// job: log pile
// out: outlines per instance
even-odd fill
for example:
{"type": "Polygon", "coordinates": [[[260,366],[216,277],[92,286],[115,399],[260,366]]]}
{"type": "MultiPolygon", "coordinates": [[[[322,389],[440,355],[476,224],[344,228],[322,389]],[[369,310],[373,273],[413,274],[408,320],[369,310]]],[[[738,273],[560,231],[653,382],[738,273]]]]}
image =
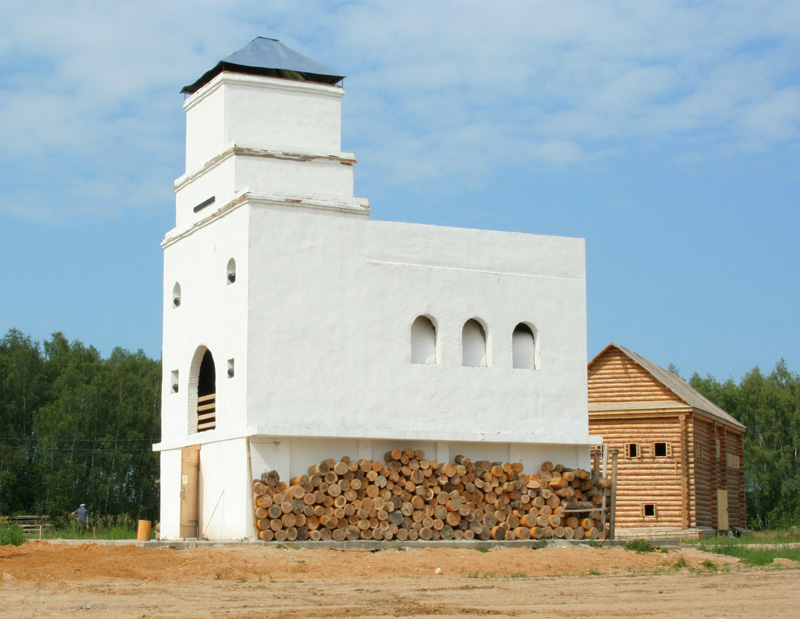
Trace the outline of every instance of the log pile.
{"type": "Polygon", "coordinates": [[[287,482],[281,481],[276,471],[266,472],[253,483],[255,498],[255,520],[259,538],[265,541],[325,540],[520,540],[550,538],[574,539],[597,538],[602,535],[596,509],[601,506],[609,480],[601,477],[593,479],[590,472],[544,462],[539,473],[525,474],[521,463],[474,461],[459,455],[451,462],[441,463],[426,459],[423,450],[394,449],[385,454],[385,462],[368,460],[330,459],[309,467],[308,473],[294,477],[287,482]]]}

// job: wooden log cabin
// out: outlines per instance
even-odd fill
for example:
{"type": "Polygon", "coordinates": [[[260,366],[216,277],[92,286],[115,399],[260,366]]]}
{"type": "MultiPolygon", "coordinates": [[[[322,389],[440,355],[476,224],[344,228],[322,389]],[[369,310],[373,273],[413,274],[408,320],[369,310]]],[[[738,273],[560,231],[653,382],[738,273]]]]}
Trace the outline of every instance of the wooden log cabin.
{"type": "Polygon", "coordinates": [[[674,374],[622,346],[611,343],[588,364],[589,434],[602,436],[609,449],[619,450],[616,502],[616,532],[618,537],[695,537],[746,527],[743,457],[743,436],[745,427],[674,374]]]}

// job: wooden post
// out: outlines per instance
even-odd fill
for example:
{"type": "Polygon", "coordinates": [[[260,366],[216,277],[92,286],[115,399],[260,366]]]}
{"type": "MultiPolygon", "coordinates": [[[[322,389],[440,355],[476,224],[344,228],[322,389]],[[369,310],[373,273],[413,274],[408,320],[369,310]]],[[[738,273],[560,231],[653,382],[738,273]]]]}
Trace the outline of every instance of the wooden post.
{"type": "Polygon", "coordinates": [[[609,527],[608,539],[615,540],[615,528],[616,506],[617,483],[618,465],[618,450],[613,450],[612,455],[611,487],[609,527]]]}
{"type": "MultiPolygon", "coordinates": [[[[607,518],[608,498],[608,493],[604,492],[602,497],[601,512],[601,527],[604,532],[607,518]]],[[[608,445],[605,442],[602,446],[603,460],[603,473],[604,477],[607,476],[608,445]]]]}

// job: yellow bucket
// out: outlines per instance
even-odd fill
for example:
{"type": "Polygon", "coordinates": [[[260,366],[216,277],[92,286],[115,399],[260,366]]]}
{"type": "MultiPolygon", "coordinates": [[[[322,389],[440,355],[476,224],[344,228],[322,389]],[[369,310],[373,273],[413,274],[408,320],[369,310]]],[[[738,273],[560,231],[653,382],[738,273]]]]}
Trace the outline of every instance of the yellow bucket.
{"type": "Polygon", "coordinates": [[[151,535],[151,521],[143,520],[138,520],[137,541],[150,541],[151,535]]]}

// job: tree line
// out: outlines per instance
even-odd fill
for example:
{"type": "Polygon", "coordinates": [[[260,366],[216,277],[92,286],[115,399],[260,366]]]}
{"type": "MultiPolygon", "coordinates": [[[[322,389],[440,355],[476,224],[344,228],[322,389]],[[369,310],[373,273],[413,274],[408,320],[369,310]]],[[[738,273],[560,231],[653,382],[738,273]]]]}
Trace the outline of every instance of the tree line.
{"type": "Polygon", "coordinates": [[[141,350],[133,354],[118,347],[104,360],[97,349],[77,341],[68,341],[60,332],[41,343],[12,328],[0,341],[0,515],[31,513],[64,516],[85,502],[93,513],[108,515],[126,514],[136,518],[157,519],[159,504],[159,459],[152,446],[160,437],[160,362],[148,358],[141,350]]]}
{"type": "MultiPolygon", "coordinates": [[[[0,341],[0,515],[34,513],[56,516],[68,513],[84,502],[97,514],[122,515],[157,520],[159,505],[159,459],[151,447],[160,437],[161,364],[139,351],[134,353],[118,348],[105,360],[95,348],[56,333],[41,343],[12,328],[0,341]]],[[[766,376],[757,366],[737,382],[693,375],[688,383],[748,427],[743,441],[748,522],[752,528],[784,528],[800,525],[800,376],[781,362],[766,376]]]]}

